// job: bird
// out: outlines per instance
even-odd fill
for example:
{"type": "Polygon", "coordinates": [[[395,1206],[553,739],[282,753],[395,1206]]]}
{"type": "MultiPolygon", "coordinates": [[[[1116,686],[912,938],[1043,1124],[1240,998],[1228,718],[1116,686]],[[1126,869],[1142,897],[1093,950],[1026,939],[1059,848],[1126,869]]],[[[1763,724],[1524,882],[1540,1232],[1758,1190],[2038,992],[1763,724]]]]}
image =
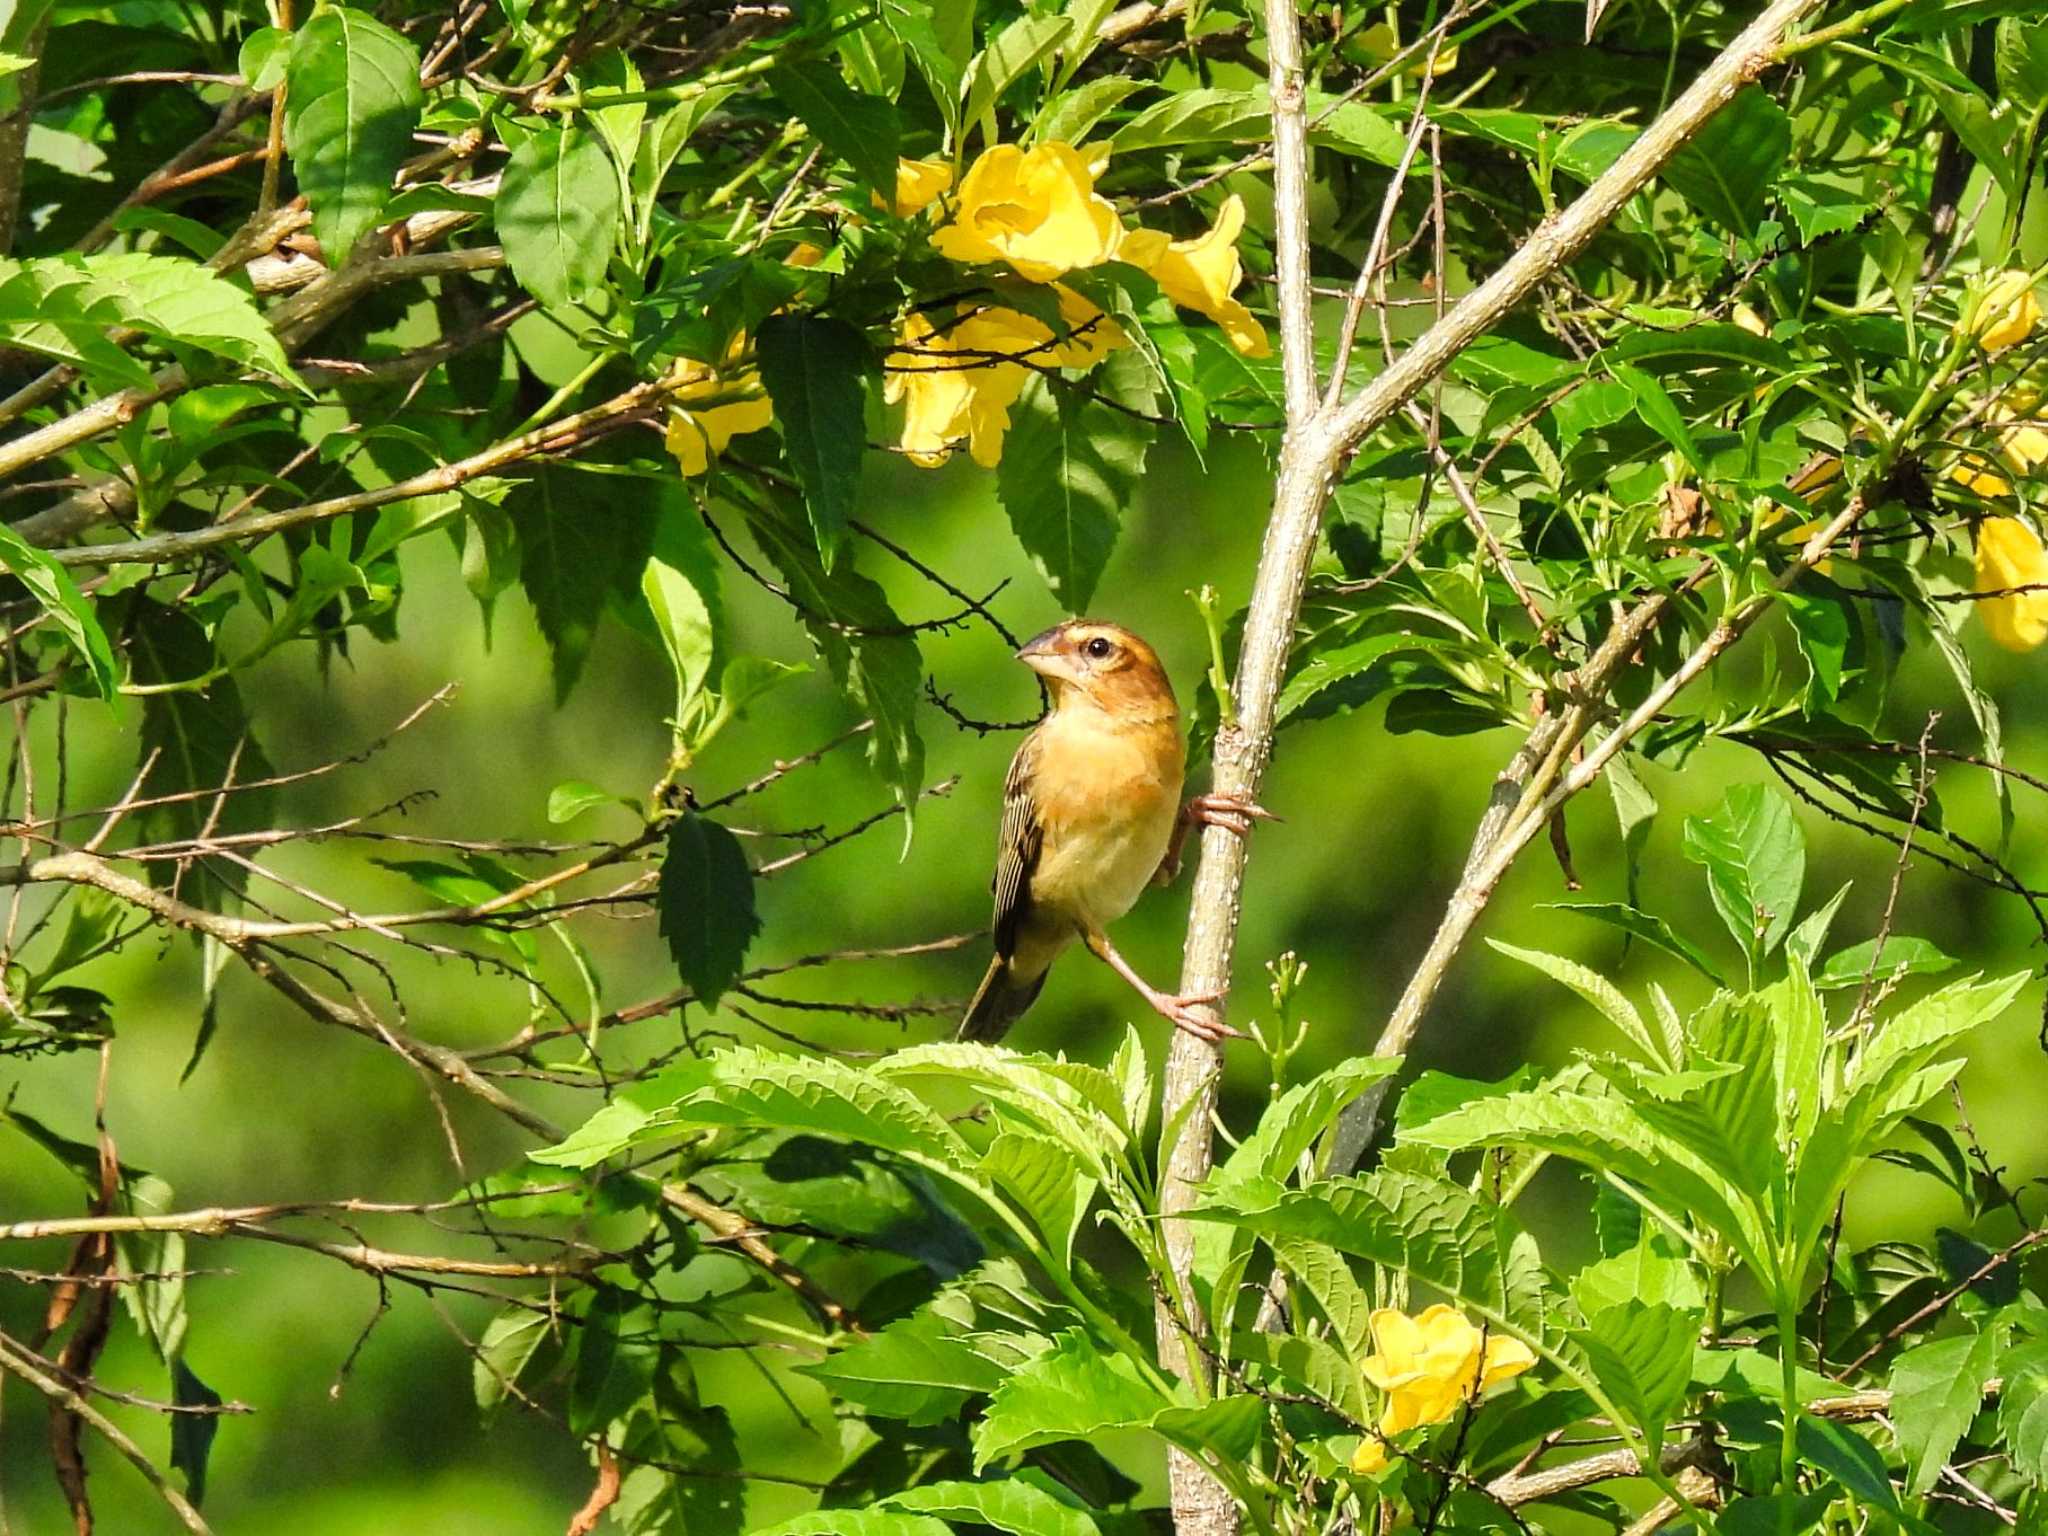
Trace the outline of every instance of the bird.
{"type": "Polygon", "coordinates": [[[1100,620],[1076,618],[1043,631],[1015,653],[1050,687],[1050,708],[1017,750],[1006,775],[993,890],[994,957],[959,1026],[960,1041],[998,1041],[1038,997],[1054,960],[1077,939],[1134,987],[1150,1007],[1185,1031],[1210,1042],[1242,1033],[1200,1011],[1222,993],[1175,995],[1151,987],[1118,952],[1104,930],[1132,907],[1147,887],[1177,874],[1181,845],[1191,826],[1215,824],[1245,836],[1256,819],[1279,819],[1241,797],[1213,794],[1182,800],[1186,755],[1179,710],[1168,675],[1152,647],[1126,628],[1100,620]]]}

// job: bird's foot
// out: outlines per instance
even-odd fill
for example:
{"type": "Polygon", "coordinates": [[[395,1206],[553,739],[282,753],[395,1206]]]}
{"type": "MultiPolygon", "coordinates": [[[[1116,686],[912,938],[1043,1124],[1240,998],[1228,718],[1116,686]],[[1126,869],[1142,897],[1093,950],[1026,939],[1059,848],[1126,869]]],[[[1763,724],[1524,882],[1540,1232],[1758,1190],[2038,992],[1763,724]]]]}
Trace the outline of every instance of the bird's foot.
{"type": "Polygon", "coordinates": [[[1226,994],[1223,990],[1177,995],[1152,992],[1146,999],[1154,1009],[1178,1028],[1207,1043],[1217,1044],[1226,1038],[1248,1038],[1245,1034],[1204,1010],[1219,1004],[1226,994]]]}
{"type": "Polygon", "coordinates": [[[1242,837],[1248,836],[1256,821],[1281,821],[1280,817],[1242,796],[1222,793],[1211,793],[1192,797],[1182,807],[1182,816],[1188,824],[1220,827],[1242,837]]]}

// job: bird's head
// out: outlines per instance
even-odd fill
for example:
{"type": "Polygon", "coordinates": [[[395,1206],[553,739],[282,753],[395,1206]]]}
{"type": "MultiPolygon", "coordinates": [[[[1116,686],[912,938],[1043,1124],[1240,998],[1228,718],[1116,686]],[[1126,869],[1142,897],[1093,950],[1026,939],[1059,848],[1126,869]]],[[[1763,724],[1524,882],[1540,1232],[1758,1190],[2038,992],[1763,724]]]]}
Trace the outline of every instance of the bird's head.
{"type": "Polygon", "coordinates": [[[1019,659],[1052,684],[1055,709],[1077,701],[1132,719],[1177,714],[1177,706],[1168,676],[1152,647],[1130,631],[1110,622],[1077,618],[1041,632],[1016,653],[1019,659]]]}

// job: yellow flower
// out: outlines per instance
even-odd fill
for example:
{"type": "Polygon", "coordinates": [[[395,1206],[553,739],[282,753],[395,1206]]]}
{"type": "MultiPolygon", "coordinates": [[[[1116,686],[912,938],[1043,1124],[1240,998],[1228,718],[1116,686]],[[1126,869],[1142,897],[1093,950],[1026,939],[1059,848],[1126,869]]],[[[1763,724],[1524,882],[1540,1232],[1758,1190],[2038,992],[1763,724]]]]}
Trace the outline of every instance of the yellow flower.
{"type": "Polygon", "coordinates": [[[1270,351],[1264,330],[1243,303],[1231,296],[1243,276],[1236,244],[1246,219],[1242,198],[1233,194],[1221,205],[1215,225],[1206,233],[1191,240],[1175,241],[1155,230],[1132,231],[1125,242],[1121,258],[1149,273],[1174,303],[1197,311],[1218,322],[1235,349],[1248,357],[1263,357],[1270,351]]]}
{"type": "Polygon", "coordinates": [[[1368,1435],[1362,1439],[1350,1462],[1350,1471],[1361,1476],[1371,1476],[1385,1469],[1389,1461],[1384,1442],[1376,1436],[1368,1435]]]}
{"type": "MultiPolygon", "coordinates": [[[[2017,395],[1992,407],[1985,416],[1987,426],[1997,428],[1998,452],[2012,470],[2023,475],[2048,461],[2048,428],[2043,427],[2031,396],[2017,395]]],[[[2011,493],[2010,480],[1990,467],[1990,460],[1981,450],[1970,449],[1966,458],[1949,468],[1949,478],[1982,496],[2003,496],[2011,493]]]]}
{"type": "Polygon", "coordinates": [[[932,245],[945,257],[963,263],[1007,262],[1020,275],[1035,282],[1050,282],[1070,270],[1096,265],[1115,257],[1124,232],[1113,206],[1093,189],[1105,159],[1091,160],[1066,142],[1048,141],[1026,151],[1014,145],[997,145],[980,156],[961,182],[955,220],[935,232],[932,245]]]}
{"type": "Polygon", "coordinates": [[[1388,1396],[1379,1429],[1382,1436],[1394,1436],[1416,1426],[1441,1422],[1449,1417],[1461,1403],[1533,1366],[1535,1357],[1525,1344],[1511,1338],[1486,1335],[1452,1307],[1437,1303],[1412,1319],[1396,1309],[1378,1309],[1370,1317],[1370,1328],[1378,1351],[1360,1363],[1365,1379],[1388,1396]]]}
{"type": "Polygon", "coordinates": [[[824,260],[827,254],[825,249],[809,241],[798,242],[785,258],[785,264],[792,267],[807,269],[815,267],[824,260]]]}
{"type": "Polygon", "coordinates": [[[913,217],[953,186],[954,174],[951,162],[945,159],[899,159],[892,205],[885,205],[878,193],[873,195],[876,207],[888,207],[899,218],[913,217]]]}
{"type": "Polygon", "coordinates": [[[1128,341],[1121,329],[1090,302],[1063,286],[1054,285],[1066,331],[1058,335],[1042,320],[995,305],[978,308],[939,327],[921,313],[907,317],[899,341],[902,349],[888,357],[885,401],[907,406],[899,444],[911,461],[925,468],[943,463],[964,437],[974,462],[991,469],[999,463],[1010,410],[1034,368],[1086,368],[1128,341]]]}
{"type": "MultiPolygon", "coordinates": [[[[773,423],[772,403],[765,394],[690,408],[689,401],[711,401],[750,386],[759,389],[758,376],[743,372],[728,380],[708,364],[684,358],[676,364],[665,445],[687,478],[704,475],[711,459],[722,453],[733,437],[761,430],[773,423]]],[[[728,355],[729,363],[737,361],[744,352],[745,336],[736,336],[728,355]]]]}
{"type": "Polygon", "coordinates": [[[1770,327],[1760,314],[1748,303],[1737,303],[1733,311],[1732,320],[1737,327],[1758,337],[1768,337],[1770,327]]]}
{"type": "MultiPolygon", "coordinates": [[[[1404,47],[1390,23],[1382,22],[1365,29],[1348,40],[1347,47],[1355,56],[1382,62],[1392,59],[1404,47]]],[[[1440,47],[1429,71],[1433,79],[1455,68],[1458,60],[1458,46],[1440,47]]],[[[1426,46],[1409,63],[1406,73],[1420,73],[1430,61],[1426,46]]]]}
{"type": "MultiPolygon", "coordinates": [[[[2011,516],[1989,519],[1978,527],[1976,539],[1975,591],[1988,592],[2048,583],[2048,554],[2035,530],[2025,521],[2011,516]]],[[[1974,605],[1995,641],[2008,650],[2029,651],[2048,641],[2048,590],[1986,599],[1974,605]]]]}
{"type": "Polygon", "coordinates": [[[1987,352],[1998,352],[2023,341],[2040,321],[2042,312],[2028,273],[2020,270],[2006,270],[1991,277],[1970,317],[1970,326],[1987,352]]]}

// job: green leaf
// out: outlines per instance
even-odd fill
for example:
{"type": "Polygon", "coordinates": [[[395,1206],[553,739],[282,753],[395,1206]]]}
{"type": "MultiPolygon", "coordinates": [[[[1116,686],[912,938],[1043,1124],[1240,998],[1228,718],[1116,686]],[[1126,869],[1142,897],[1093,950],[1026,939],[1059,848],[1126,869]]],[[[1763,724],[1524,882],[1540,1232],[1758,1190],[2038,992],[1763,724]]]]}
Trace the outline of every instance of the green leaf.
{"type": "Polygon", "coordinates": [[[997,492],[1021,544],[1062,605],[1075,614],[1086,609],[1118,536],[1122,512],[1134,497],[1154,429],[1077,392],[1054,389],[1043,375],[1031,378],[1011,412],[1012,423],[997,474],[997,492]]]}
{"type": "Polygon", "coordinates": [[[1617,362],[1609,365],[1613,377],[1628,389],[1634,399],[1637,415],[1682,454],[1696,472],[1703,476],[1709,473],[1705,457],[1676,403],[1657,378],[1630,364],[1617,362]]]}
{"type": "Polygon", "coordinates": [[[952,1536],[951,1528],[938,1519],[897,1509],[872,1508],[839,1508],[800,1515],[754,1531],[752,1536],[952,1536]]]}
{"type": "Polygon", "coordinates": [[[1034,1484],[1013,1478],[986,1482],[946,1480],[923,1484],[889,1496],[877,1508],[922,1512],[1022,1536],[1097,1536],[1099,1528],[1086,1510],[1062,1500],[1034,1484]]]}
{"type": "Polygon", "coordinates": [[[531,294],[553,308],[584,299],[601,288],[609,265],[620,209],[619,179],[604,149],[595,136],[572,123],[535,134],[516,146],[506,165],[495,205],[495,223],[513,274],[531,294]]]}
{"type": "Polygon", "coordinates": [[[1890,1415],[1908,1467],[1908,1493],[1922,1495],[1932,1486],[1982,1406],[1985,1384],[1995,1372],[2000,1342],[1998,1331],[1989,1330],[1966,1337],[1937,1340],[1905,1351],[1894,1361],[1888,1383],[1893,1396],[1890,1415]]]}
{"type": "Polygon", "coordinates": [[[1054,1349],[1027,1362],[996,1390],[971,1435],[977,1471],[1000,1457],[1064,1439],[1090,1439],[1112,1430],[1143,1425],[1172,1404],[1140,1376],[1137,1367],[1123,1356],[1104,1354],[1081,1332],[1066,1332],[1057,1339],[1054,1349]]]}
{"type": "MultiPolygon", "coordinates": [[[[218,1415],[202,1412],[186,1412],[171,1414],[171,1466],[184,1474],[190,1501],[195,1508],[203,1506],[209,1455],[221,1420],[218,1415]]],[[[173,1404],[181,1408],[219,1408],[223,1399],[188,1367],[181,1355],[171,1361],[173,1404]]]]}
{"type": "Polygon", "coordinates": [[[278,27],[266,26],[248,32],[238,51],[238,67],[247,89],[255,93],[267,93],[283,81],[291,47],[292,34],[278,27]]]}
{"type": "Polygon", "coordinates": [[[1741,235],[1753,235],[1762,217],[1773,181],[1792,153],[1791,122],[1782,108],[1762,89],[1751,85],[1740,92],[1667,163],[1662,178],[1702,215],[1741,235]]]}
{"type": "Polygon", "coordinates": [[[640,498],[619,495],[620,478],[556,465],[544,465],[512,488],[504,501],[520,550],[520,578],[550,651],[556,702],[564,700],[580,675],[600,616],[611,600],[630,593],[635,595],[656,535],[657,517],[640,498]]]}
{"type": "Polygon", "coordinates": [[[569,780],[556,785],[549,792],[546,809],[547,820],[553,825],[563,824],[598,806],[618,803],[619,798],[593,784],[580,780],[569,780]]]}
{"type": "Polygon", "coordinates": [[[1589,1314],[1586,1327],[1574,1334],[1603,1389],[1655,1446],[1661,1443],[1663,1429],[1684,1401],[1689,1387],[1694,1352],[1703,1312],[1632,1298],[1589,1314]]]}
{"type": "Polygon", "coordinates": [[[1681,1062],[1668,1054],[1666,1042],[1646,1025],[1638,1011],[1612,983],[1588,967],[1554,954],[1512,946],[1498,940],[1487,941],[1494,950],[1529,965],[1574,991],[1609,1019],[1649,1060],[1675,1069],[1681,1062]]]}
{"type": "Polygon", "coordinates": [[[1035,16],[1023,15],[989,38],[983,50],[973,60],[966,74],[966,101],[961,120],[967,124],[980,123],[1015,83],[1047,60],[1065,41],[1073,24],[1068,17],[1059,15],[1035,16]]]}
{"type": "Polygon", "coordinates": [[[1576,1068],[1534,1091],[1480,1098],[1422,1125],[1401,1131],[1399,1141],[1451,1151],[1490,1145],[1509,1145],[1550,1152],[1618,1177],[1649,1195],[1663,1210],[1683,1210],[1719,1234],[1759,1273],[1768,1273],[1766,1235],[1745,1191],[1733,1186],[1689,1146],[1651,1127],[1631,1104],[1572,1086],[1571,1072],[1583,1078],[1587,1069],[1576,1068]]]}
{"type": "Polygon", "coordinates": [[[1860,987],[1868,974],[1877,984],[1882,985],[1898,976],[1940,974],[1953,969],[1959,962],[1927,940],[1908,937],[1889,937],[1879,953],[1876,939],[1837,952],[1829,957],[1812,979],[1815,987],[1826,990],[1860,987]]]}
{"type": "Polygon", "coordinates": [[[1241,1225],[1267,1241],[1305,1239],[1409,1275],[1537,1348],[1555,1354],[1564,1342],[1561,1302],[1544,1274],[1534,1241],[1506,1209],[1482,1202],[1460,1186],[1384,1168],[1369,1176],[1330,1179],[1296,1192],[1268,1184],[1205,1199],[1190,1214],[1191,1219],[1241,1225]]]}
{"type": "Polygon", "coordinates": [[[846,560],[827,573],[819,561],[809,529],[799,532],[788,515],[758,514],[749,523],[762,547],[784,576],[801,610],[804,624],[833,677],[874,722],[869,738],[869,759],[909,816],[916,804],[924,775],[924,746],[915,724],[923,670],[917,646],[875,583],[855,572],[846,560]]]}
{"type": "Polygon", "coordinates": [[[901,126],[892,103],[853,90],[833,67],[815,59],[783,59],[776,64],[769,76],[771,90],[825,147],[853,168],[856,174],[887,201],[894,197],[901,126]]]}
{"type": "Polygon", "coordinates": [[[289,359],[248,293],[198,262],[163,255],[131,252],[88,256],[68,253],[19,261],[0,259],[0,327],[12,343],[80,366],[88,375],[125,383],[146,383],[149,370],[107,339],[109,332],[125,327],[168,346],[193,348],[287,381],[295,380],[289,359]]]}
{"type": "Polygon", "coordinates": [[[2009,17],[1999,23],[1996,32],[1994,56],[1996,76],[2002,96],[2024,111],[2039,112],[2048,106],[2048,33],[2044,33],[2037,18],[2009,17]]]}
{"type": "Polygon", "coordinates": [[[1804,839],[1785,797],[1764,785],[1741,785],[1731,788],[1711,816],[1686,818],[1682,846],[1687,857],[1707,868],[1710,893],[1723,922],[1749,958],[1752,972],[1789,932],[1795,917],[1805,869],[1804,839]]]}
{"type": "MultiPolygon", "coordinates": [[[[965,71],[965,57],[956,57],[939,35],[931,6],[907,0],[881,0],[881,21],[904,47],[937,104],[949,130],[957,137],[961,119],[961,92],[965,71]]],[[[971,40],[973,16],[966,12],[967,34],[971,40]]]]}
{"type": "Polygon", "coordinates": [[[1868,1440],[1843,1424],[1801,1413],[1796,1424],[1795,1434],[1798,1453],[1802,1461],[1831,1475],[1861,1503],[1897,1517],[1903,1512],[1883,1457],[1868,1440]]]}
{"type": "Polygon", "coordinates": [[[423,103],[418,52],[407,39],[362,12],[340,5],[317,10],[294,34],[286,70],[285,140],[300,187],[313,213],[313,230],[330,265],[339,268],[360,236],[377,223],[401,163],[410,154],[423,103]]]}
{"type": "Polygon", "coordinates": [[[791,465],[803,490],[821,561],[828,572],[836,560],[858,493],[860,466],[865,448],[864,381],[875,365],[872,353],[858,330],[845,321],[813,315],[775,315],[762,322],[756,334],[756,349],[762,380],[773,403],[791,465]]]}
{"type": "Polygon", "coordinates": [[[85,664],[96,690],[103,699],[112,700],[119,685],[119,667],[108,639],[92,608],[62,565],[28,543],[5,524],[0,524],[0,568],[24,585],[85,664]]]}
{"type": "Polygon", "coordinates": [[[1040,140],[1082,144],[1095,125],[1134,91],[1140,88],[1142,82],[1123,75],[1108,75],[1090,81],[1055,98],[1041,114],[1035,127],[1035,136],[1040,140]]]}
{"type": "Polygon", "coordinates": [[[970,1396],[994,1392],[1009,1376],[1009,1364],[981,1353],[970,1340],[955,1335],[944,1318],[928,1308],[865,1337],[815,1363],[797,1367],[800,1373],[824,1382],[837,1396],[868,1412],[922,1426],[957,1421],[970,1396]]]}
{"type": "Polygon", "coordinates": [[[1545,903],[1542,909],[1564,911],[1615,927],[1688,963],[1708,979],[1719,985],[1723,979],[1706,952],[1671,928],[1665,920],[1632,906],[1616,903],[1545,903]]]}
{"type": "Polygon", "coordinates": [[[575,1333],[575,1367],[570,1386],[568,1421],[573,1432],[583,1435],[602,1428],[625,1413],[651,1391],[660,1354],[658,1313],[653,1305],[637,1295],[609,1286],[600,1287],[575,1333]]]}
{"type": "Polygon", "coordinates": [[[1780,594],[1800,651],[1807,664],[1810,678],[1809,697],[1816,712],[1836,700],[1840,692],[1845,657],[1849,646],[1851,629],[1849,616],[1840,602],[1789,591],[1780,594]]]}
{"type": "Polygon", "coordinates": [[[703,1007],[711,1008],[741,973],[749,944],[761,928],[755,905],[753,874],[737,838],[721,824],[690,810],[670,826],[657,891],[660,930],[681,977],[703,1007]]]}
{"type": "Polygon", "coordinates": [[[511,1303],[492,1317],[477,1345],[472,1371],[473,1391],[479,1410],[487,1414],[508,1396],[538,1348],[554,1331],[554,1320],[545,1308],[523,1303],[511,1303]]]}
{"type": "Polygon", "coordinates": [[[2003,1381],[2000,1393],[1998,1415],[1999,1430],[2016,1469],[2037,1484],[2048,1483],[2048,1341],[2037,1340],[2006,1352],[1997,1364],[2003,1381]]]}
{"type": "Polygon", "coordinates": [[[642,589],[676,678],[677,688],[673,724],[679,741],[686,741],[714,661],[715,637],[711,610],[693,582],[679,570],[658,558],[650,558],[642,574],[642,589]]]}

